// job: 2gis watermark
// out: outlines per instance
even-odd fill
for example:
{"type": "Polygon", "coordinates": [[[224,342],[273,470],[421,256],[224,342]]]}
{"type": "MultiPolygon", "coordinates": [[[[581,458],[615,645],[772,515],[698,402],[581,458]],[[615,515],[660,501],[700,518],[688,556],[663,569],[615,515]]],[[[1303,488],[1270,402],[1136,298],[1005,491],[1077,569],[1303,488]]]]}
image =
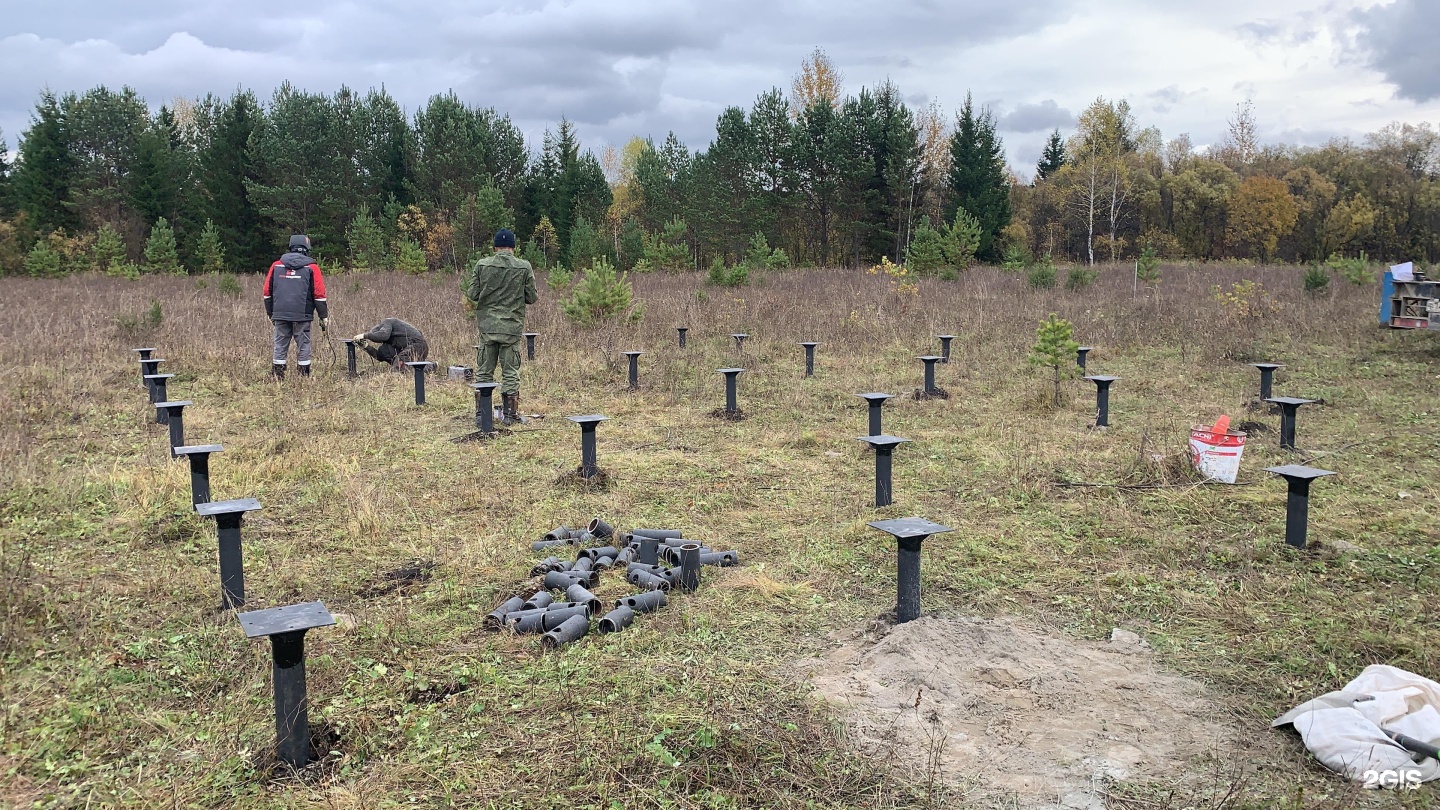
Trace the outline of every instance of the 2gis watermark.
{"type": "Polygon", "coordinates": [[[1363,787],[1367,789],[1382,789],[1415,790],[1419,788],[1423,779],[1420,769],[1408,768],[1402,769],[1368,770],[1363,773],[1363,787]]]}

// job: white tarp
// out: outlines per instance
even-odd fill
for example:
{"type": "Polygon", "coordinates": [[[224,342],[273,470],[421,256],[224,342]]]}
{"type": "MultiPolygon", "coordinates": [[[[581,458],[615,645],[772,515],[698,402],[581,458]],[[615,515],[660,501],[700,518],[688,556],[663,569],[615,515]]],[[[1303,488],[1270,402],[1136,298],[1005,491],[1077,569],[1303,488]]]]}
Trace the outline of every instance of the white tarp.
{"type": "Polygon", "coordinates": [[[1394,265],[1389,268],[1394,281],[1401,281],[1408,282],[1414,280],[1413,269],[1413,262],[1405,262],[1405,263],[1394,265]]]}
{"type": "Polygon", "coordinates": [[[1440,683],[1394,667],[1373,664],[1339,691],[1308,701],[1274,720],[1272,728],[1292,724],[1310,751],[1321,763],[1367,788],[1417,787],[1422,782],[1440,778],[1440,760],[1421,758],[1394,741],[1385,731],[1395,732],[1431,745],[1440,744],[1440,683]]]}

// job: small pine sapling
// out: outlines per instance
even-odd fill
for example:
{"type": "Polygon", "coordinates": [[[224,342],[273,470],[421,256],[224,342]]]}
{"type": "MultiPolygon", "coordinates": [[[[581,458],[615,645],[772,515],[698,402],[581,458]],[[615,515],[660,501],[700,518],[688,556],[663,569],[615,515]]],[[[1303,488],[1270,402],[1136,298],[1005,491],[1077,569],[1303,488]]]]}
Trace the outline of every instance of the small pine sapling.
{"type": "Polygon", "coordinates": [[[1143,248],[1136,261],[1136,281],[1152,288],[1158,286],[1161,278],[1160,264],[1161,260],[1154,246],[1146,244],[1143,248]]]}
{"type": "Polygon", "coordinates": [[[1061,388],[1062,376],[1072,374],[1076,368],[1074,358],[1079,345],[1073,338],[1073,326],[1069,321],[1059,318],[1052,312],[1040,325],[1037,330],[1037,342],[1031,349],[1029,361],[1032,366],[1049,368],[1053,370],[1054,388],[1054,404],[1058,407],[1061,403],[1061,388]]]}

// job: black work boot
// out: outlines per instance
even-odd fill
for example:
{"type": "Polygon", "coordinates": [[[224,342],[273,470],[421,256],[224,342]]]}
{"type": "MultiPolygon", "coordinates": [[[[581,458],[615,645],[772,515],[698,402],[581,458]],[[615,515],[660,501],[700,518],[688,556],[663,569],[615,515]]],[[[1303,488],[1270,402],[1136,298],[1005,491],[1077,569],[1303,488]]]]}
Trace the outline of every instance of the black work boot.
{"type": "Polygon", "coordinates": [[[274,364],[272,362],[272,370],[271,375],[274,380],[279,381],[283,380],[285,377],[286,369],[286,365],[274,364]]]}
{"type": "Polygon", "coordinates": [[[519,414],[518,397],[518,393],[514,394],[508,394],[502,393],[502,424],[507,425],[514,425],[523,423],[519,414]]]}
{"type": "Polygon", "coordinates": [[[298,367],[299,375],[309,377],[311,372],[311,367],[308,363],[303,365],[299,365],[298,367]]]}

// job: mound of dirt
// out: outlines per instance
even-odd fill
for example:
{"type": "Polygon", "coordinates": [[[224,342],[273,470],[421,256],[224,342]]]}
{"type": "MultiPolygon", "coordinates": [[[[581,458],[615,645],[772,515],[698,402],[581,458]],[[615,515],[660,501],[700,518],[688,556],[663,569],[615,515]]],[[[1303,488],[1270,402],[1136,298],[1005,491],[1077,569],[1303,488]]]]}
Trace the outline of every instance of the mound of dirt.
{"type": "Polygon", "coordinates": [[[1230,746],[1237,736],[1200,683],[1160,671],[1143,639],[1119,630],[1110,642],[1089,642],[1044,635],[1013,621],[926,617],[890,628],[881,638],[854,636],[823,658],[806,662],[805,670],[821,695],[844,711],[862,751],[894,760],[922,780],[934,777],[962,790],[978,806],[1104,810],[1107,782],[1137,779],[1182,780],[1208,770],[1200,762],[1210,753],[1230,746]]]}

